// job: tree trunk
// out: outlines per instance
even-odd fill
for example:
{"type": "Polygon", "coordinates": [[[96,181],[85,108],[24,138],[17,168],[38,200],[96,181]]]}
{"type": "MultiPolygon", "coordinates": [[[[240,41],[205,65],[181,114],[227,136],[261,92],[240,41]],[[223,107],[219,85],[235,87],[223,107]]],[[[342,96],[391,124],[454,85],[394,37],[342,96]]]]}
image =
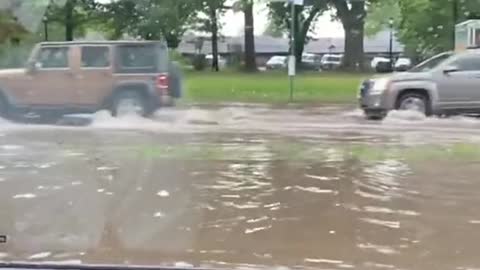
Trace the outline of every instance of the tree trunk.
{"type": "Polygon", "coordinates": [[[354,1],[350,2],[345,0],[339,0],[334,2],[335,8],[344,28],[345,34],[345,54],[343,59],[342,68],[351,71],[364,69],[364,46],[363,42],[364,38],[364,29],[366,13],[365,5],[365,1],[354,1]]]}
{"type": "MultiPolygon", "coordinates": [[[[301,68],[302,62],[302,57],[307,39],[308,32],[310,28],[312,23],[320,11],[320,9],[316,8],[310,11],[310,13],[304,21],[300,22],[299,18],[299,14],[303,13],[303,8],[296,5],[295,10],[295,17],[294,15],[295,23],[295,52],[296,62],[297,66],[301,68]]],[[[289,30],[291,27],[290,22],[288,22],[289,30]]],[[[291,54],[291,47],[290,52],[291,54]]]]}
{"type": "Polygon", "coordinates": [[[344,23],[345,35],[345,52],[343,64],[343,68],[350,71],[358,71],[364,69],[364,46],[363,42],[364,32],[364,26],[363,22],[357,22],[355,23],[344,23]]]}
{"type": "Polygon", "coordinates": [[[300,35],[302,34],[297,34],[297,38],[295,40],[295,55],[296,59],[297,67],[300,68],[302,63],[302,56],[304,51],[305,43],[305,36],[300,35]]]}
{"type": "Polygon", "coordinates": [[[211,29],[211,33],[212,53],[212,70],[217,72],[219,71],[218,58],[218,26],[217,22],[216,9],[213,7],[209,7],[210,11],[211,29]]]}
{"type": "Polygon", "coordinates": [[[256,60],[255,45],[254,26],[253,5],[252,0],[245,3],[244,13],[245,23],[244,29],[245,47],[245,67],[247,71],[253,72],[257,70],[256,60]]]}
{"type": "Polygon", "coordinates": [[[74,37],[74,30],[75,26],[74,17],[74,9],[76,0],[67,0],[66,4],[65,5],[65,37],[66,41],[73,41],[74,37]]]}

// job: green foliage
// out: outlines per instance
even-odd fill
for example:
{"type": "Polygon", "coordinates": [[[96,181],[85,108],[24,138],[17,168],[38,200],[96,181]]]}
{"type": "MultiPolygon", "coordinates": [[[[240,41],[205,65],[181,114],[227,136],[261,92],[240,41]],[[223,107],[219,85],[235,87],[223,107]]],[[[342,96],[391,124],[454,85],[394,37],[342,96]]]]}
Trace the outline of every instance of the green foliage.
{"type": "Polygon", "coordinates": [[[180,39],[188,28],[192,20],[195,16],[195,12],[197,8],[196,1],[186,0],[121,0],[103,5],[104,14],[103,15],[105,25],[112,39],[116,39],[120,38],[125,34],[134,37],[139,37],[149,40],[157,40],[162,38],[166,41],[170,48],[176,48],[180,42],[180,39]]]}
{"type": "Polygon", "coordinates": [[[227,9],[225,5],[226,0],[196,0],[194,5],[197,13],[193,21],[195,23],[191,26],[195,30],[210,33],[214,22],[217,24],[217,28],[220,29],[222,25],[219,22],[219,17],[224,14],[227,9]],[[212,18],[214,13],[216,18],[212,18]]]}
{"type": "Polygon", "coordinates": [[[263,34],[265,35],[279,38],[284,36],[287,32],[285,28],[280,27],[277,25],[271,20],[270,20],[263,34]]]}
{"type": "Polygon", "coordinates": [[[13,39],[18,39],[20,38],[28,32],[14,19],[14,18],[11,13],[6,12],[0,10],[0,43],[4,43],[13,39]]]}
{"type": "Polygon", "coordinates": [[[382,0],[384,1],[379,1],[368,6],[366,22],[365,27],[365,32],[367,36],[373,36],[389,27],[389,19],[393,18],[397,25],[399,22],[401,17],[400,8],[397,0],[382,0]]]}
{"type": "Polygon", "coordinates": [[[410,52],[423,55],[433,54],[453,49],[453,36],[455,23],[460,22],[467,19],[476,17],[480,12],[480,5],[477,0],[416,0],[402,0],[398,2],[400,10],[400,19],[397,25],[399,38],[407,47],[410,52]],[[458,13],[454,14],[454,1],[456,2],[458,13]]]}
{"type": "Polygon", "coordinates": [[[60,40],[66,40],[84,36],[87,28],[96,26],[99,22],[100,18],[102,15],[100,11],[100,4],[94,0],[65,0],[61,1],[52,1],[48,7],[45,14],[49,24],[53,22],[65,26],[65,38],[60,40]],[[71,36],[69,36],[69,31],[71,31],[71,36]],[[69,12],[72,16],[68,16],[69,12]]]}
{"type": "MultiPolygon", "coordinates": [[[[296,6],[295,9],[295,49],[295,53],[298,63],[301,63],[302,55],[305,44],[311,39],[311,35],[313,32],[315,23],[320,15],[326,10],[328,9],[327,0],[312,0],[309,6],[296,6]]],[[[278,26],[289,34],[291,26],[291,7],[280,2],[272,2],[268,3],[269,15],[271,21],[270,23],[278,26]]]]}

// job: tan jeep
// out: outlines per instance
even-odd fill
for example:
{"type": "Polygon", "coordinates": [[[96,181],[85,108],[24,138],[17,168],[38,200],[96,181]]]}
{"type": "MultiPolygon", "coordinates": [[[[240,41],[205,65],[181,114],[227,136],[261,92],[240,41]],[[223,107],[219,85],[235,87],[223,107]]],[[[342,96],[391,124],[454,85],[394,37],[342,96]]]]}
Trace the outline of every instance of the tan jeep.
{"type": "Polygon", "coordinates": [[[180,97],[180,80],[178,76],[172,76],[171,67],[168,57],[168,51],[164,43],[145,41],[103,41],[101,42],[50,42],[38,44],[33,50],[29,60],[24,69],[14,69],[0,70],[0,112],[3,116],[16,113],[25,114],[52,111],[62,114],[92,112],[103,109],[111,110],[114,115],[133,112],[143,115],[148,115],[159,107],[172,104],[173,99],[180,97]]]}

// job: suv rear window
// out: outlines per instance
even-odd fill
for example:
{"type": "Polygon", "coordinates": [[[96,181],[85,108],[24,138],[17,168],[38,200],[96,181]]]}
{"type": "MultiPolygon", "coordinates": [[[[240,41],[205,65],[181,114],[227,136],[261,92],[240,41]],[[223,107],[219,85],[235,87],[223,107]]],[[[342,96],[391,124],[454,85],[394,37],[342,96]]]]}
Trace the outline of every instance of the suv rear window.
{"type": "Polygon", "coordinates": [[[116,54],[118,59],[117,64],[118,72],[123,73],[149,73],[166,71],[168,66],[168,56],[166,48],[164,46],[153,44],[149,44],[147,45],[122,45],[117,47],[116,54]]]}

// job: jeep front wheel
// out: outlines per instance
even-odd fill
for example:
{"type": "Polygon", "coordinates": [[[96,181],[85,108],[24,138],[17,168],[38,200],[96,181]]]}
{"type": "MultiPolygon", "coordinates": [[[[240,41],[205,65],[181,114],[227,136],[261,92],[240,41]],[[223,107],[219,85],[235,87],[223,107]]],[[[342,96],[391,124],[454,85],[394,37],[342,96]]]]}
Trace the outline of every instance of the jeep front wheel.
{"type": "Polygon", "coordinates": [[[146,99],[140,93],[133,91],[128,91],[126,92],[122,92],[116,95],[113,101],[113,105],[112,112],[114,116],[119,117],[129,115],[146,116],[148,109],[147,111],[146,99]]]}

